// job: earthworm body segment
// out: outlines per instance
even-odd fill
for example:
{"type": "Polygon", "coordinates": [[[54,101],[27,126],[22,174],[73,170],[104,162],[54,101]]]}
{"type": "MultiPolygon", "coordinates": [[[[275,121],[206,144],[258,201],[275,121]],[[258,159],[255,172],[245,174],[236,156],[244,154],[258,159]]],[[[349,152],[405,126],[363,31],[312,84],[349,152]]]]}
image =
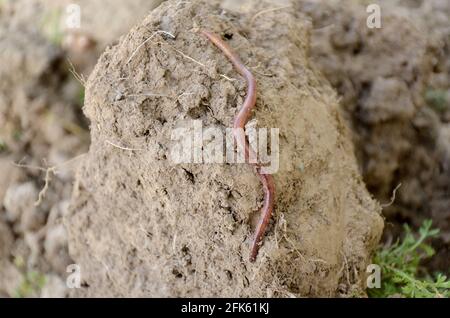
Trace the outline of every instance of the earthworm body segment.
{"type": "MultiPolygon", "coordinates": [[[[248,70],[240,59],[224,41],[216,34],[201,29],[201,33],[205,36],[224,53],[224,54],[233,64],[238,73],[246,79],[248,85],[247,90],[247,94],[243,105],[234,119],[233,130],[234,137],[239,147],[244,150],[245,159],[248,160],[252,155],[252,159],[256,157],[249,145],[244,133],[244,129],[252,110],[255,106],[256,100],[256,81],[252,73],[248,70]]],[[[255,260],[268,224],[272,215],[274,203],[274,184],[273,177],[269,174],[263,174],[261,167],[258,163],[253,163],[257,173],[263,186],[264,194],[264,204],[261,211],[261,215],[258,222],[251,246],[250,261],[254,262],[255,260]]]]}

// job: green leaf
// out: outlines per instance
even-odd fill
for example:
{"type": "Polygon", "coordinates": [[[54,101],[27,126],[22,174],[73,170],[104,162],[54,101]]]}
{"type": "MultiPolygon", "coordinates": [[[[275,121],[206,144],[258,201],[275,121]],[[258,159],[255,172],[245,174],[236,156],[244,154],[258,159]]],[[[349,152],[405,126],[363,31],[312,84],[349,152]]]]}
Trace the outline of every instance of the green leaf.
{"type": "Polygon", "coordinates": [[[419,267],[422,260],[430,258],[435,253],[434,249],[426,242],[431,238],[436,237],[439,233],[439,229],[432,229],[432,220],[427,220],[422,225],[417,234],[414,234],[408,225],[403,226],[405,233],[403,239],[387,247],[382,248],[374,255],[374,263],[378,264],[381,268],[382,274],[382,283],[380,289],[367,289],[369,297],[387,297],[399,294],[405,297],[430,298],[431,297],[449,297],[450,293],[450,283],[445,275],[439,274],[435,275],[434,281],[429,274],[427,277],[418,277],[419,267]]]}

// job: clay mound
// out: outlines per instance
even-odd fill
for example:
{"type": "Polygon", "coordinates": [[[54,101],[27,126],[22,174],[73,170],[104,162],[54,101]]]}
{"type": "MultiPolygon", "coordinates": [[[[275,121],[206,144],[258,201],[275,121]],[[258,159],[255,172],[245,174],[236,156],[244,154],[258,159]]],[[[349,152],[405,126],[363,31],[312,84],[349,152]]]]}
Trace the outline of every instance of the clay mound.
{"type": "Polygon", "coordinates": [[[378,242],[383,225],[378,204],[372,200],[361,181],[346,128],[340,116],[335,93],[309,64],[308,53],[310,25],[302,15],[292,10],[271,11],[252,19],[264,7],[261,3],[245,15],[229,13],[204,1],[191,3],[168,1],[154,11],[115,46],[103,54],[87,84],[85,113],[91,121],[92,144],[79,172],[69,215],[65,218],[71,255],[81,267],[84,288],[76,291],[78,296],[199,296],[243,297],[288,296],[330,296],[363,292],[364,274],[372,252],[378,242]],[[195,119],[202,121],[203,126],[214,125],[224,130],[230,126],[245,97],[246,85],[223,54],[197,32],[199,26],[223,36],[256,75],[259,91],[256,110],[253,115],[257,127],[280,128],[280,168],[274,176],[277,190],[275,214],[255,263],[249,263],[249,244],[263,198],[262,188],[252,168],[246,164],[174,164],[170,159],[171,134],[180,123],[195,119]]]}

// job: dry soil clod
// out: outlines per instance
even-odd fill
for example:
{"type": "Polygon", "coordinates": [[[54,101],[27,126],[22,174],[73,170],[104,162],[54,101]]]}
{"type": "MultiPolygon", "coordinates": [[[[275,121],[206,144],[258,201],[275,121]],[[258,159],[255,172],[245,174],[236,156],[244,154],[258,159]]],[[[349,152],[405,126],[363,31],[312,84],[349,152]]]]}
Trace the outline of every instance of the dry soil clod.
{"type": "MultiPolygon", "coordinates": [[[[268,7],[258,4],[248,15],[237,11],[224,14],[221,7],[206,1],[196,1],[177,6],[177,1],[166,1],[101,56],[87,83],[84,111],[91,123],[91,147],[80,167],[69,210],[64,216],[71,258],[84,269],[83,281],[90,286],[74,291],[74,296],[199,297],[247,297],[330,296],[352,289],[363,290],[363,276],[373,250],[378,242],[383,225],[379,205],[372,200],[360,179],[350,140],[343,128],[336,97],[331,88],[319,75],[307,59],[310,25],[301,13],[293,10],[276,10],[260,15],[248,33],[249,18],[268,7]],[[193,162],[178,164],[171,159],[171,148],[178,145],[172,138],[173,130],[187,127],[190,134],[193,119],[224,131],[237,118],[245,122],[252,112],[242,117],[238,115],[249,93],[245,78],[239,81],[217,80],[220,73],[231,74],[233,65],[196,30],[198,26],[219,33],[222,29],[233,35],[232,44],[241,59],[260,66],[263,72],[274,76],[258,76],[258,106],[252,109],[262,127],[280,127],[279,168],[275,177],[278,221],[270,233],[264,233],[268,218],[260,218],[261,182],[249,165],[200,164],[193,162]],[[163,30],[177,36],[176,42],[162,37],[157,45],[144,45],[128,65],[130,56],[152,33],[163,30]],[[147,96],[132,98],[116,98],[118,89],[124,94],[155,93],[172,97],[147,96]],[[249,224],[259,223],[260,222],[251,250],[246,242],[249,236],[249,224]],[[258,266],[249,266],[249,255],[258,251],[262,235],[265,239],[258,255],[258,266]],[[145,151],[119,151],[105,141],[145,151]],[[349,281],[345,279],[344,255],[348,265],[349,281]],[[190,58],[203,64],[200,69],[190,58]]],[[[268,191],[273,190],[270,177],[263,176],[268,191]]],[[[266,205],[274,199],[266,197],[266,205]]]]}

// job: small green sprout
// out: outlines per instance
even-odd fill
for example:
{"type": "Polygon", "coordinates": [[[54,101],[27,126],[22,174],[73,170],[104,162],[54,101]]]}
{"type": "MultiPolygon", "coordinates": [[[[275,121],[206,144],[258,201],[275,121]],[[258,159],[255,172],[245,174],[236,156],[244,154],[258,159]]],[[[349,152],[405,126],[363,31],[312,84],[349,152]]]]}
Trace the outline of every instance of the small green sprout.
{"type": "Polygon", "coordinates": [[[23,132],[21,130],[17,129],[15,129],[12,134],[13,139],[18,142],[19,141],[22,139],[23,132]]]}
{"type": "Polygon", "coordinates": [[[62,29],[61,22],[62,11],[58,9],[55,9],[46,13],[43,18],[41,24],[42,33],[51,41],[54,45],[61,46],[64,34],[62,29]]]}
{"type": "Polygon", "coordinates": [[[25,272],[22,275],[22,279],[19,285],[16,289],[13,296],[17,298],[22,298],[38,296],[44,286],[45,286],[47,279],[45,275],[39,272],[35,271],[25,271],[26,266],[25,261],[22,256],[18,256],[14,258],[14,264],[21,272],[25,272]]]}
{"type": "Polygon", "coordinates": [[[431,238],[435,237],[439,234],[439,229],[431,229],[432,222],[429,220],[424,222],[420,229],[417,238],[412,232],[409,226],[405,225],[405,236],[401,242],[398,241],[390,247],[380,249],[376,254],[373,262],[381,267],[381,288],[377,289],[375,288],[367,290],[369,297],[388,297],[396,295],[411,298],[427,298],[450,297],[450,282],[445,275],[438,274],[433,277],[427,274],[419,276],[419,269],[421,261],[434,255],[435,251],[426,241],[431,238]]]}
{"type": "Polygon", "coordinates": [[[428,89],[425,94],[425,99],[428,105],[434,109],[436,111],[440,113],[445,112],[448,107],[448,102],[446,92],[443,90],[428,89]]]}
{"type": "Polygon", "coordinates": [[[7,146],[5,142],[1,139],[0,140],[0,153],[6,151],[8,147],[7,146]]]}
{"type": "Polygon", "coordinates": [[[84,105],[85,95],[85,91],[84,86],[81,86],[81,84],[78,92],[78,101],[79,105],[83,106],[84,105]]]}
{"type": "Polygon", "coordinates": [[[14,296],[17,298],[23,298],[38,295],[46,283],[46,277],[45,275],[35,271],[30,271],[23,275],[22,281],[16,290],[14,296]]]}

